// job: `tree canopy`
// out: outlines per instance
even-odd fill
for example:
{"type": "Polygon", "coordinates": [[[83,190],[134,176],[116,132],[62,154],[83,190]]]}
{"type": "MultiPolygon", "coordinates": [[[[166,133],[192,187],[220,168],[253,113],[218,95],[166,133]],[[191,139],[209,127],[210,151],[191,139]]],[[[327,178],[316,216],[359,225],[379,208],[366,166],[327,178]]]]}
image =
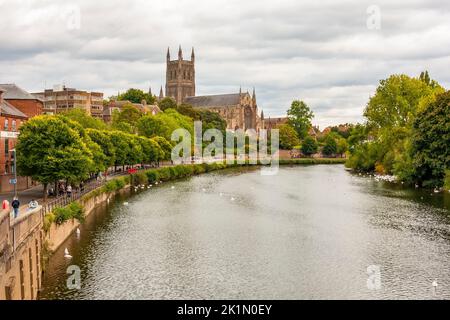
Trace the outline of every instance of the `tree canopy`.
{"type": "Polygon", "coordinates": [[[297,134],[300,139],[304,139],[308,134],[308,132],[311,127],[311,122],[314,116],[313,112],[310,109],[305,102],[298,100],[294,100],[291,105],[290,109],[287,111],[288,119],[289,124],[296,130],[297,134]]]}
{"type": "Polygon", "coordinates": [[[17,167],[19,175],[29,176],[38,181],[44,185],[44,198],[46,198],[46,190],[49,183],[62,179],[67,179],[71,181],[79,181],[86,178],[94,166],[92,158],[92,153],[80,136],[78,132],[70,127],[67,123],[56,117],[52,116],[43,115],[35,117],[24,123],[20,130],[20,137],[16,146],[17,158],[17,167]]]}
{"type": "Polygon", "coordinates": [[[122,101],[129,101],[133,103],[142,103],[144,99],[145,100],[147,104],[154,104],[156,100],[154,96],[149,94],[150,93],[145,93],[141,90],[140,89],[130,88],[125,93],[118,95],[117,100],[122,101]]]}

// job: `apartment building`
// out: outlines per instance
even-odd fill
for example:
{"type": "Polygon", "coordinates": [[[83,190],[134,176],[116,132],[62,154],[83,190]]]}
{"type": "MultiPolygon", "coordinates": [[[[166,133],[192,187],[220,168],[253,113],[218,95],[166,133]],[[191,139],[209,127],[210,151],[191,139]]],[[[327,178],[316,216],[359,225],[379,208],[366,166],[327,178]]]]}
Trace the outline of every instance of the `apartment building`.
{"type": "Polygon", "coordinates": [[[97,92],[89,92],[66,87],[65,85],[58,85],[53,87],[53,89],[46,89],[44,92],[34,93],[37,98],[43,100],[44,104],[43,113],[48,114],[55,114],[68,111],[74,108],[79,108],[85,110],[89,115],[103,120],[103,93],[97,92]]]}

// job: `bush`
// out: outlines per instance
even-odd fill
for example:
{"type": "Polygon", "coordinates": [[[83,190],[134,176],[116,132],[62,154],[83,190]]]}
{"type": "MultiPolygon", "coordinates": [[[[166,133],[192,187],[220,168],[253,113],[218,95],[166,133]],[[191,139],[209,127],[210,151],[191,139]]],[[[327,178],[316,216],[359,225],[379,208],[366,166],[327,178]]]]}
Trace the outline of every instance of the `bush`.
{"type": "Polygon", "coordinates": [[[154,183],[158,181],[159,179],[159,172],[153,169],[146,172],[147,178],[149,183],[154,183]]]}
{"type": "Polygon", "coordinates": [[[450,192],[450,169],[448,169],[445,171],[444,188],[445,190],[449,190],[450,192]]]}
{"type": "MultiPolygon", "coordinates": [[[[81,223],[83,222],[85,218],[84,213],[84,208],[77,202],[72,202],[72,203],[65,207],[57,208],[53,211],[53,215],[54,215],[53,221],[58,225],[62,224],[66,221],[71,219],[75,219],[79,222],[81,223]]],[[[50,220],[47,222],[51,224],[50,220]]],[[[51,219],[51,217],[48,218],[51,219]]]]}

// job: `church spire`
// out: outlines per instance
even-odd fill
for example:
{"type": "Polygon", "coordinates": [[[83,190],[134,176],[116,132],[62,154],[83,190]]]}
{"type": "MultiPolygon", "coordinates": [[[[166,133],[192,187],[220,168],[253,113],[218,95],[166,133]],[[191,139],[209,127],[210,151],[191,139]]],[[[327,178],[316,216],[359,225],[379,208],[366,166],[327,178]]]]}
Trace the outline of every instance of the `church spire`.
{"type": "Polygon", "coordinates": [[[159,97],[159,98],[161,101],[164,97],[163,88],[161,84],[160,92],[159,97]]]}
{"type": "Polygon", "coordinates": [[[154,96],[152,94],[151,86],[149,86],[149,88],[148,93],[150,97],[154,96]]]}
{"type": "Polygon", "coordinates": [[[167,61],[170,61],[170,49],[168,46],[167,53],[167,57],[166,55],[167,61]]]}
{"type": "Polygon", "coordinates": [[[256,101],[256,98],[255,87],[253,87],[252,99],[255,101],[256,101]]]}
{"type": "Polygon", "coordinates": [[[194,47],[192,47],[191,57],[191,61],[194,62],[195,60],[195,58],[194,47]]]}
{"type": "Polygon", "coordinates": [[[182,52],[181,45],[179,45],[178,58],[179,60],[183,60],[182,52]]]}
{"type": "Polygon", "coordinates": [[[240,95],[242,95],[242,87],[240,85],[239,94],[240,95]]]}

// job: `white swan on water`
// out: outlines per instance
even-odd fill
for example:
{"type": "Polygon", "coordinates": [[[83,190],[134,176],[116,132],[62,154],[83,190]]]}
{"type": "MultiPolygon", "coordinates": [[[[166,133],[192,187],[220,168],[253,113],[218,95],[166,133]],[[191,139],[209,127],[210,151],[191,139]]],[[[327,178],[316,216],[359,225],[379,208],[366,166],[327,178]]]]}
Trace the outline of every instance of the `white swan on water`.
{"type": "Polygon", "coordinates": [[[124,206],[128,206],[130,204],[128,202],[124,202],[123,204],[124,206]]]}

